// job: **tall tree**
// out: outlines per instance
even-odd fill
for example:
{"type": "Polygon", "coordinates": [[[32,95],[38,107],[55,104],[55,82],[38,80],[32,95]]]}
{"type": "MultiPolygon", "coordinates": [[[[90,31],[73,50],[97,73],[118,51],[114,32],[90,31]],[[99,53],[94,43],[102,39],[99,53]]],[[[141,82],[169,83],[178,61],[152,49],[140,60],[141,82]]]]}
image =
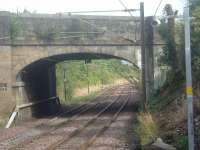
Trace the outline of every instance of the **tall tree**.
{"type": "Polygon", "coordinates": [[[178,68],[177,53],[176,49],[175,34],[175,20],[173,16],[177,14],[177,11],[174,11],[171,5],[172,4],[166,4],[163,10],[164,19],[161,20],[161,24],[160,27],[159,32],[161,36],[166,43],[166,46],[163,47],[163,55],[161,59],[162,62],[160,63],[164,63],[166,65],[170,66],[173,72],[176,72],[178,68]]]}
{"type": "Polygon", "coordinates": [[[191,10],[191,15],[195,18],[192,21],[192,27],[191,31],[192,35],[192,54],[193,72],[194,80],[199,81],[200,79],[200,1],[198,0],[194,0],[192,1],[191,10]]]}

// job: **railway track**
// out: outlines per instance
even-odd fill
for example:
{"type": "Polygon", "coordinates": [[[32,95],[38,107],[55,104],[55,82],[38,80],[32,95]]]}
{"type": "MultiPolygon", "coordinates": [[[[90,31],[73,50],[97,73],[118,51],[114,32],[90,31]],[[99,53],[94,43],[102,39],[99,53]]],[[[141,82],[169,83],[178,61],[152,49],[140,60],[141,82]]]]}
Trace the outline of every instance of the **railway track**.
{"type": "MultiPolygon", "coordinates": [[[[96,98],[95,99],[93,102],[88,102],[81,105],[77,106],[74,107],[69,110],[63,111],[62,113],[62,111],[57,113],[55,116],[55,117],[48,121],[48,123],[55,121],[60,117],[65,116],[63,115],[69,114],[73,112],[75,112],[76,115],[76,111],[78,111],[83,108],[86,107],[88,106],[86,105],[94,104],[92,103],[97,102],[103,97],[99,97],[103,95],[105,96],[105,98],[109,96],[107,94],[113,90],[115,88],[113,87],[111,88],[107,90],[102,93],[100,94],[102,95],[100,95],[96,98]]],[[[43,125],[45,124],[40,124],[43,125]]]]}
{"type": "Polygon", "coordinates": [[[85,150],[89,148],[87,147],[89,147],[96,141],[98,137],[102,135],[110,126],[117,118],[121,112],[125,107],[127,104],[129,100],[128,98],[121,106],[111,119],[108,123],[101,128],[98,132],[89,139],[86,141],[88,142],[86,142],[80,146],[80,150],[85,150]]]}
{"type": "MultiPolygon", "coordinates": [[[[81,144],[80,147],[73,149],[85,150],[91,145],[95,142],[95,141],[102,133],[108,129],[111,124],[115,121],[121,112],[126,106],[128,102],[130,99],[130,95],[126,96],[126,98],[123,98],[123,101],[120,101],[121,95],[120,95],[111,103],[107,106],[91,119],[81,127],[77,129],[67,136],[65,136],[60,140],[52,144],[44,150],[64,149],[72,149],[72,146],[78,144],[68,144],[68,146],[66,146],[66,143],[70,142],[74,137],[78,142],[78,139],[76,139],[76,136],[81,135],[82,132],[92,125],[97,126],[98,124],[99,123],[95,124],[95,122],[102,116],[103,116],[106,111],[110,111],[108,110],[116,103],[118,103],[119,107],[116,112],[112,115],[111,116],[110,120],[105,125],[101,126],[99,130],[97,130],[95,134],[88,139],[87,139],[85,143],[81,144]]],[[[83,138],[83,135],[82,136],[83,138]]]]}
{"type": "MultiPolygon", "coordinates": [[[[95,108],[102,103],[100,102],[95,103],[97,104],[93,104],[94,103],[93,101],[91,106],[91,103],[86,104],[84,104],[80,106],[76,107],[64,112],[59,114],[59,116],[52,119],[47,122],[48,123],[42,124],[40,125],[30,130],[31,131],[24,133],[26,134],[21,134],[16,137],[10,139],[7,143],[6,145],[4,142],[3,146],[4,144],[3,148],[0,144],[0,148],[3,149],[22,149],[28,144],[35,140],[36,140],[42,136],[48,136],[48,134],[53,132],[54,131],[55,131],[61,127],[66,125],[68,123],[79,117],[82,114],[86,112],[92,108],[94,109],[95,108]],[[46,124],[50,124],[57,121],[59,118],[60,117],[62,117],[67,114],[71,114],[71,116],[69,118],[65,119],[61,122],[60,122],[55,126],[42,132],[37,133],[37,131],[35,134],[35,130],[45,127],[46,124]]],[[[104,93],[106,96],[104,98],[106,99],[110,96],[105,93],[109,93],[111,91],[109,90],[104,93]]],[[[98,97],[97,100],[94,101],[98,101],[98,97]]],[[[111,90],[113,90],[112,88],[111,90]]],[[[102,100],[102,97],[101,98],[102,100]]]]}

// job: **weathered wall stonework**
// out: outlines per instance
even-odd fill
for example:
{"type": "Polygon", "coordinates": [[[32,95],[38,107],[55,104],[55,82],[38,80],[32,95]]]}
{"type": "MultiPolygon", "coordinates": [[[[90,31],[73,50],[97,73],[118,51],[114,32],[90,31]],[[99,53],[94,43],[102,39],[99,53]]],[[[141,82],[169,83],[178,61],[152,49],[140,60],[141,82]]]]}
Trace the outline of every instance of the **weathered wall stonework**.
{"type": "Polygon", "coordinates": [[[13,96],[12,89],[12,55],[11,47],[7,46],[1,46],[0,49],[0,106],[1,104],[0,110],[1,108],[0,113],[3,112],[9,112],[10,109],[15,105],[15,100],[13,96]],[[12,104],[14,103],[14,105],[12,104]]]}
{"type": "Polygon", "coordinates": [[[137,55],[140,48],[137,44],[139,37],[139,28],[135,26],[132,18],[128,17],[77,16],[79,17],[48,15],[17,15],[9,14],[3,15],[0,12],[0,92],[0,103],[1,105],[8,101],[12,102],[11,106],[18,105],[29,102],[44,99],[49,97],[56,96],[55,83],[55,72],[53,68],[56,63],[68,59],[84,59],[89,58],[93,59],[108,58],[114,58],[123,59],[138,65],[138,60],[137,55]]]}

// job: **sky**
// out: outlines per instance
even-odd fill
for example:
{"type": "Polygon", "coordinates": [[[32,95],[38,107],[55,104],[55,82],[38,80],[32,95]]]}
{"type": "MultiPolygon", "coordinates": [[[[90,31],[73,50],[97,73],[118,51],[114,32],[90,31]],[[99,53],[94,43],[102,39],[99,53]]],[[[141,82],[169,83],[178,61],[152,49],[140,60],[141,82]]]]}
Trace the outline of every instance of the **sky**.
{"type": "MultiPolygon", "coordinates": [[[[57,13],[69,12],[78,11],[83,11],[104,10],[119,10],[124,9],[122,5],[120,4],[119,0],[0,0],[0,11],[6,11],[17,12],[17,9],[20,13],[21,12],[25,9],[29,10],[30,12],[45,13],[52,13],[50,14],[57,13]]],[[[139,7],[139,2],[143,1],[145,6],[145,16],[153,16],[160,1],[161,0],[126,0],[122,0],[127,7],[131,9],[138,9],[139,7]]],[[[172,4],[173,8],[177,10],[181,13],[182,13],[183,3],[184,0],[163,0],[163,1],[156,15],[160,15],[162,14],[162,10],[165,4],[172,4]]],[[[119,13],[114,12],[116,13],[93,13],[89,15],[128,15],[127,13],[123,13],[117,12],[119,13]]],[[[138,11],[132,14],[137,16],[138,11]]]]}

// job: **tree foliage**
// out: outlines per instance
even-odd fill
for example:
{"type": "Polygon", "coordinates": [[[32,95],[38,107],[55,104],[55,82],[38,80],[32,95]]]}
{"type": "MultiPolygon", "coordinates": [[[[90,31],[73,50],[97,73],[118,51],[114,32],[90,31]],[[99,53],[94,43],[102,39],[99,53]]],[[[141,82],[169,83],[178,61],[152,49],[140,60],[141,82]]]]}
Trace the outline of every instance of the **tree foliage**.
{"type": "Polygon", "coordinates": [[[200,51],[199,53],[200,47],[200,41],[199,43],[200,39],[200,4],[199,2],[197,3],[198,2],[194,3],[198,5],[194,6],[192,6],[193,10],[192,8],[192,16],[195,18],[192,22],[192,44],[193,54],[195,55],[199,55],[200,57],[200,51]]]}
{"type": "MultiPolygon", "coordinates": [[[[161,19],[161,24],[159,27],[159,32],[162,38],[166,43],[166,44],[163,48],[163,53],[160,59],[161,64],[163,64],[171,67],[173,71],[177,69],[179,73],[180,69],[183,75],[185,71],[185,67],[184,58],[185,60],[184,51],[185,48],[184,43],[184,31],[183,29],[184,23],[179,21],[175,22],[174,22],[173,18],[171,18],[167,20],[165,19],[161,19]]],[[[200,78],[200,48],[200,1],[198,0],[193,0],[191,3],[191,16],[195,18],[191,20],[191,42],[192,60],[193,76],[195,81],[199,80],[200,78]]],[[[176,15],[176,11],[173,10],[171,5],[167,4],[164,9],[163,12],[164,18],[167,16],[176,15]]]]}
{"type": "Polygon", "coordinates": [[[200,79],[200,1],[198,0],[193,0],[191,7],[192,15],[195,19],[192,20],[191,30],[192,34],[191,33],[192,37],[192,60],[193,74],[194,80],[199,81],[200,79]]]}
{"type": "MultiPolygon", "coordinates": [[[[161,24],[159,28],[159,32],[161,36],[165,42],[166,44],[163,48],[163,52],[160,60],[161,64],[167,65],[167,66],[171,67],[172,70],[175,71],[177,70],[177,55],[175,39],[175,35],[174,31],[175,29],[175,25],[174,18],[167,19],[167,21],[165,18],[161,19],[161,24]]],[[[167,4],[164,8],[163,12],[164,16],[165,17],[169,16],[174,15],[176,11],[173,10],[171,5],[169,4],[167,4]]]]}
{"type": "Polygon", "coordinates": [[[10,33],[11,41],[14,42],[12,41],[16,40],[17,37],[21,35],[23,30],[22,31],[23,27],[22,24],[18,16],[12,16],[11,19],[10,29],[10,33]]]}
{"type": "Polygon", "coordinates": [[[133,75],[138,81],[139,75],[138,70],[134,67],[127,64],[122,64],[120,60],[112,59],[110,60],[92,60],[92,62],[87,64],[86,65],[84,61],[67,61],[57,64],[56,68],[57,80],[57,88],[58,94],[63,100],[64,94],[64,67],[66,70],[66,91],[68,96],[67,97],[68,100],[72,98],[74,93],[74,89],[77,88],[82,88],[87,87],[89,81],[90,86],[91,85],[104,85],[113,83],[116,79],[123,78],[124,78],[131,82],[133,78],[133,75]],[[88,73],[87,70],[87,66],[88,68],[88,73]]]}

